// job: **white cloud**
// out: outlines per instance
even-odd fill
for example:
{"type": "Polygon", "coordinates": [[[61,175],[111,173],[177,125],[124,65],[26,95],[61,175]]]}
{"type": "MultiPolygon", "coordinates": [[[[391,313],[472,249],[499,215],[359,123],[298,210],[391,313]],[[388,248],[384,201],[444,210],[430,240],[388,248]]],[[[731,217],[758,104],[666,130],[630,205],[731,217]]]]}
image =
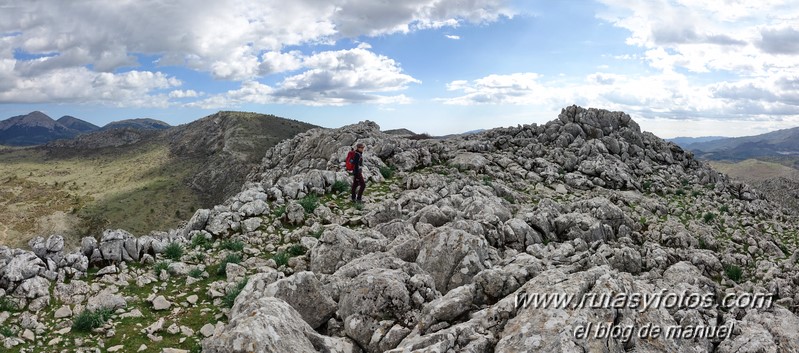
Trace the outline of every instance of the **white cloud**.
{"type": "Polygon", "coordinates": [[[626,43],[646,49],[646,59],[653,67],[663,70],[669,70],[681,67],[696,72],[728,71],[743,75],[767,75],[774,68],[799,67],[799,56],[787,56],[777,54],[799,54],[799,49],[796,45],[799,34],[795,25],[799,19],[799,3],[789,3],[777,0],[767,0],[754,2],[713,0],[662,0],[658,1],[600,0],[608,8],[599,13],[598,17],[631,32],[626,43]]]}
{"type": "Polygon", "coordinates": [[[457,35],[445,35],[446,38],[454,40],[458,40],[462,38],[461,37],[457,35]]]}
{"type": "Polygon", "coordinates": [[[190,89],[191,90],[174,90],[169,93],[169,97],[172,98],[191,98],[198,97],[202,94],[198,92],[190,89]]]}
{"type": "Polygon", "coordinates": [[[288,76],[274,87],[255,81],[245,81],[240,89],[229,91],[224,94],[210,97],[204,100],[190,105],[208,108],[216,108],[234,106],[246,103],[280,103],[314,105],[343,105],[355,103],[403,104],[411,101],[406,95],[386,95],[385,93],[404,90],[409,85],[420,81],[404,73],[395,61],[385,56],[375,54],[369,50],[370,46],[366,43],[362,43],[354,49],[321,52],[307,57],[292,56],[290,67],[305,70],[295,75],[288,76]]]}
{"type": "MultiPolygon", "coordinates": [[[[286,79],[282,93],[293,88],[302,96],[282,99],[317,104],[339,103],[385,99],[373,94],[359,93],[358,87],[379,91],[376,87],[357,81],[366,79],[389,84],[386,90],[391,91],[415,81],[389,70],[387,77],[374,76],[374,72],[359,70],[342,70],[325,74],[313,63],[305,64],[301,52],[283,52],[286,47],[308,44],[332,44],[345,37],[373,36],[442,27],[456,27],[463,23],[483,23],[514,15],[507,5],[511,0],[414,0],[402,1],[340,0],[330,1],[308,0],[270,0],[255,2],[244,0],[180,0],[165,2],[159,0],[125,1],[73,1],[44,0],[14,2],[5,5],[0,13],[0,59],[13,59],[15,51],[43,58],[16,60],[10,77],[7,68],[0,72],[0,96],[21,101],[41,101],[49,93],[56,100],[68,100],[67,95],[44,89],[33,89],[36,83],[81,72],[81,77],[116,72],[121,68],[139,67],[137,55],[154,55],[159,65],[182,66],[208,73],[217,79],[247,82],[269,75],[295,71],[305,67],[310,70],[286,79]],[[323,94],[322,85],[327,81],[334,90],[323,94]]],[[[386,65],[398,67],[393,62],[386,65]]]]}
{"type": "MultiPolygon", "coordinates": [[[[181,82],[160,72],[132,71],[116,74],[91,71],[85,68],[71,68],[51,70],[44,74],[27,78],[16,77],[11,64],[13,60],[3,60],[4,65],[0,65],[0,77],[6,77],[8,86],[0,91],[0,103],[47,103],[56,102],[97,103],[129,107],[168,107],[168,97],[156,92],[160,90],[180,86],[181,82]]],[[[0,83],[0,88],[5,87],[0,83]]]]}

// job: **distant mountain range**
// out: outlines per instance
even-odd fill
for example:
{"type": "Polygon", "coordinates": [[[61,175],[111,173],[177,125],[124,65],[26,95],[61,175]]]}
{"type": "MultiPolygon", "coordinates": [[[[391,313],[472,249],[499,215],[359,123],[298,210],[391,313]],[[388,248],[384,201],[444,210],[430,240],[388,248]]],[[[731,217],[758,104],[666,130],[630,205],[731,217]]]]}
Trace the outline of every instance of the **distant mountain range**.
{"type": "Polygon", "coordinates": [[[702,137],[678,137],[670,139],[666,139],[666,141],[674,142],[680,146],[685,149],[689,149],[691,145],[698,143],[708,142],[722,139],[729,138],[722,136],[704,136],[702,137]]]}
{"type": "Polygon", "coordinates": [[[110,130],[122,128],[130,128],[140,130],[160,130],[172,127],[164,122],[152,119],[133,119],[111,122],[103,127],[99,127],[83,120],[70,116],[64,116],[56,120],[39,111],[35,111],[25,115],[16,116],[0,121],[0,145],[21,146],[40,145],[60,139],[70,139],[82,134],[103,130],[110,130]]]}
{"type": "Polygon", "coordinates": [[[671,140],[685,149],[692,151],[700,158],[711,160],[722,160],[739,161],[754,158],[761,159],[765,158],[774,159],[791,159],[799,157],[799,128],[791,128],[754,136],[727,138],[709,137],[693,138],[680,138],[671,140]]]}

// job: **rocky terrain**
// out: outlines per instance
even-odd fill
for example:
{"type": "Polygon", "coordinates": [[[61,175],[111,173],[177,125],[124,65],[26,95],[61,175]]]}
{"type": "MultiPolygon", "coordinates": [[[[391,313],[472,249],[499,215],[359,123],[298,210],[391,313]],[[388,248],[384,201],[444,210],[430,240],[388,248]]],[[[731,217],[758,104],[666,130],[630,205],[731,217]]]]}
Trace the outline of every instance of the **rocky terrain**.
{"type": "Polygon", "coordinates": [[[627,114],[570,106],[548,124],[501,128],[455,138],[412,140],[383,133],[370,121],[335,129],[312,129],[271,147],[239,193],[213,208],[198,210],[183,227],[136,238],[124,230],[107,230],[97,237],[84,238],[79,249],[65,249],[61,236],[32,239],[29,250],[0,247],[0,331],[6,351],[22,352],[660,352],[799,352],[797,270],[797,225],[794,217],[747,185],[729,180],[674,144],[642,131],[627,114]],[[682,301],[644,307],[629,302],[537,307],[523,298],[560,293],[581,297],[662,293],[703,296],[711,306],[682,301]],[[341,169],[342,159],[355,141],[366,143],[367,202],[354,205],[347,202],[348,176],[341,169]],[[767,305],[716,305],[730,295],[768,297],[767,305]],[[627,327],[638,332],[644,327],[682,330],[679,336],[624,334],[627,327]],[[619,328],[610,336],[598,333],[601,324],[619,328]],[[729,328],[727,333],[694,330],[729,328]]]}

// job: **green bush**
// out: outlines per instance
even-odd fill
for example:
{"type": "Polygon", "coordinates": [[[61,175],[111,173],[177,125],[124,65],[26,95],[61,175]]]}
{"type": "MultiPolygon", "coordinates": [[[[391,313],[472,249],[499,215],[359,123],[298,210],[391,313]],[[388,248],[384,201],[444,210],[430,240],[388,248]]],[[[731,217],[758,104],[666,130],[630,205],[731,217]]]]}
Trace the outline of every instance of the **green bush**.
{"type": "Polygon", "coordinates": [[[706,223],[709,223],[713,221],[716,217],[717,216],[713,213],[709,212],[704,214],[703,219],[706,223]]]}
{"type": "Polygon", "coordinates": [[[18,309],[16,305],[6,297],[2,297],[1,299],[0,297],[0,312],[6,312],[17,311],[18,309]]]}
{"type": "Polygon", "coordinates": [[[295,244],[288,248],[287,252],[292,256],[299,256],[304,255],[307,251],[305,247],[299,244],[295,244]]]}
{"type": "Polygon", "coordinates": [[[685,194],[685,190],[681,188],[675,191],[675,194],[678,196],[684,196],[685,194]]]}
{"type": "Polygon", "coordinates": [[[156,275],[159,275],[160,274],[162,270],[168,270],[169,264],[167,261],[160,261],[154,265],[154,271],[156,275]]]}
{"type": "Polygon", "coordinates": [[[648,180],[647,180],[642,183],[642,187],[645,191],[649,191],[651,189],[652,185],[652,181],[648,180]]]}
{"type": "Polygon", "coordinates": [[[386,179],[390,179],[394,176],[396,169],[395,167],[391,166],[382,166],[378,168],[382,176],[386,179]]]}
{"type": "Polygon", "coordinates": [[[739,282],[741,278],[743,273],[741,268],[735,265],[728,265],[724,268],[726,274],[728,278],[736,282],[739,282]]]}
{"type": "Polygon", "coordinates": [[[112,313],[110,310],[104,309],[99,309],[101,310],[93,311],[85,310],[76,316],[73,322],[72,329],[76,331],[85,332],[89,332],[96,328],[100,327],[111,317],[112,313]]]}
{"type": "Polygon", "coordinates": [[[0,328],[0,335],[4,336],[5,337],[14,337],[16,333],[15,332],[10,326],[5,325],[1,327],[0,328]]]}
{"type": "Polygon", "coordinates": [[[313,194],[309,194],[302,198],[299,202],[299,203],[304,209],[306,213],[313,213],[316,208],[317,208],[319,204],[319,200],[317,196],[313,194]]]}
{"type": "Polygon", "coordinates": [[[235,254],[228,254],[221,262],[217,272],[218,275],[223,276],[226,274],[226,270],[227,264],[232,263],[239,264],[242,260],[241,256],[238,254],[233,253],[235,254]]]}
{"type": "Polygon", "coordinates": [[[198,278],[202,277],[203,273],[203,269],[202,271],[201,269],[196,267],[189,271],[188,275],[195,278],[198,278]]]}
{"type": "Polygon", "coordinates": [[[226,240],[221,243],[220,247],[223,249],[239,252],[243,251],[244,247],[245,246],[243,242],[236,240],[226,240]]]}
{"type": "Polygon", "coordinates": [[[729,207],[726,205],[722,205],[719,210],[721,214],[722,213],[728,213],[729,211],[729,207]]]}
{"type": "Polygon", "coordinates": [[[286,211],[286,207],[285,205],[281,205],[273,210],[273,216],[276,218],[281,218],[285,215],[286,211]]]}
{"type": "Polygon", "coordinates": [[[165,257],[174,261],[180,261],[180,260],[184,253],[184,250],[182,245],[176,242],[172,242],[167,245],[164,251],[164,255],[165,257]]]}
{"type": "Polygon", "coordinates": [[[224,305],[228,308],[232,308],[238,295],[239,295],[246,285],[249,280],[246,278],[241,281],[237,283],[235,287],[228,291],[222,299],[224,305]]]}
{"type": "Polygon", "coordinates": [[[332,186],[332,191],[337,194],[343,193],[348,191],[350,189],[350,185],[346,182],[341,180],[337,180],[332,186]]]}
{"type": "Polygon", "coordinates": [[[195,248],[199,247],[205,250],[209,250],[212,246],[213,245],[213,241],[209,239],[208,240],[205,236],[197,234],[193,237],[191,243],[191,248],[195,248]]]}
{"type": "Polygon", "coordinates": [[[277,266],[278,267],[287,265],[290,258],[290,256],[287,252],[279,251],[271,258],[276,261],[275,262],[277,266]]]}

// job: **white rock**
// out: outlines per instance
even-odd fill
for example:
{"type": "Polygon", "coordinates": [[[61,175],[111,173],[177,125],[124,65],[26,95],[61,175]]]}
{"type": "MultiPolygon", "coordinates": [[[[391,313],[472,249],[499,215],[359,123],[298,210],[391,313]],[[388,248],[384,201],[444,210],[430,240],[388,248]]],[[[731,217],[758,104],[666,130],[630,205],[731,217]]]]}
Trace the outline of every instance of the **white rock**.
{"type": "Polygon", "coordinates": [[[187,297],[186,300],[188,303],[193,305],[197,303],[198,299],[199,299],[197,295],[191,295],[187,297]]]}
{"type": "Polygon", "coordinates": [[[28,341],[34,341],[35,339],[35,335],[31,330],[27,329],[25,329],[22,335],[22,338],[28,341]]]}
{"type": "Polygon", "coordinates": [[[118,345],[111,347],[106,351],[111,352],[116,352],[122,350],[124,347],[124,345],[118,345]]]}
{"type": "Polygon", "coordinates": [[[180,332],[180,328],[174,323],[167,328],[167,332],[170,334],[174,335],[180,332]]]}
{"type": "Polygon", "coordinates": [[[171,307],[172,303],[168,301],[162,296],[157,296],[153,301],[153,310],[159,311],[168,309],[171,307]]]}
{"type": "Polygon", "coordinates": [[[70,317],[74,314],[73,313],[69,305],[65,305],[60,308],[54,313],[54,317],[57,319],[63,318],[70,317]]]}
{"type": "Polygon", "coordinates": [[[210,324],[206,324],[200,329],[200,333],[205,337],[209,337],[213,335],[214,334],[215,326],[209,323],[210,324]]]}

